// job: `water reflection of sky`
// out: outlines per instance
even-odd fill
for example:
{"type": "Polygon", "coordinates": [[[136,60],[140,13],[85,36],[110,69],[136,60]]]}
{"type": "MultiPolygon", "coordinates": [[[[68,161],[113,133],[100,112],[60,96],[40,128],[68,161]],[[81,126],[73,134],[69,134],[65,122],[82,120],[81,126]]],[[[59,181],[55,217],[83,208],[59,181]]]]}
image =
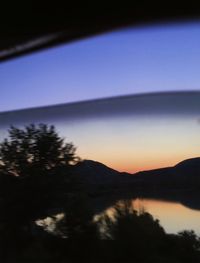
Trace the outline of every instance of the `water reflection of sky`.
{"type": "MultiPolygon", "coordinates": [[[[134,209],[138,210],[142,208],[143,208],[148,212],[153,215],[154,218],[159,220],[162,227],[164,227],[165,231],[168,233],[177,233],[184,230],[194,230],[196,234],[200,235],[200,211],[190,209],[186,207],[179,203],[160,200],[148,199],[141,199],[137,198],[132,200],[132,204],[134,208],[134,209]]],[[[112,217],[113,215],[113,208],[110,208],[103,212],[106,213],[110,216],[112,217]]],[[[96,219],[98,219],[98,216],[96,216],[96,219]]]]}
{"type": "Polygon", "coordinates": [[[200,234],[200,211],[194,210],[191,209],[186,207],[179,203],[160,200],[144,199],[135,199],[137,200],[133,200],[133,205],[134,207],[139,205],[142,206],[156,218],[160,220],[160,223],[168,233],[176,233],[183,230],[193,230],[198,234],[200,234]]]}

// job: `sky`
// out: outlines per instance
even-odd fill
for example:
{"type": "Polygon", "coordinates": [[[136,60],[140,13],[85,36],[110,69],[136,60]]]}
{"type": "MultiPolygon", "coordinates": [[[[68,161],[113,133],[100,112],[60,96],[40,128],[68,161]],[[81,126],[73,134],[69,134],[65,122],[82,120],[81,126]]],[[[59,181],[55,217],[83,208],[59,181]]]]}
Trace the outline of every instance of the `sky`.
{"type": "Polygon", "coordinates": [[[126,29],[101,35],[36,53],[0,64],[1,93],[0,112],[70,102],[74,102],[123,95],[145,94],[153,92],[149,95],[139,95],[117,99],[65,105],[60,107],[45,108],[34,111],[27,111],[4,113],[0,113],[0,141],[7,135],[6,129],[12,124],[21,126],[35,122],[54,124],[62,137],[71,142],[77,147],[77,154],[83,159],[89,159],[101,162],[114,169],[131,173],[163,167],[172,166],[185,159],[199,156],[200,150],[200,92],[193,93],[156,94],[161,91],[200,91],[200,21],[181,24],[170,24],[126,29]]]}
{"type": "Polygon", "coordinates": [[[176,93],[141,95],[130,96],[118,99],[103,100],[53,107],[31,110],[3,113],[0,114],[0,141],[8,135],[7,130],[11,124],[21,128],[31,123],[42,123],[53,124],[61,137],[65,138],[65,142],[72,142],[77,149],[77,154],[82,160],[87,159],[97,161],[119,171],[133,173],[140,171],[172,166],[186,159],[200,157],[200,92],[182,93],[176,93]]]}
{"type": "Polygon", "coordinates": [[[0,99],[0,112],[9,110],[33,107],[85,100],[97,98],[102,98],[121,95],[161,91],[182,90],[199,90],[200,86],[200,76],[199,72],[200,64],[200,22],[194,22],[178,24],[165,24],[130,28],[101,35],[46,50],[2,63],[0,65],[1,94],[0,99]]]}
{"type": "Polygon", "coordinates": [[[60,130],[61,134],[65,135],[68,140],[70,139],[77,147],[77,154],[82,158],[98,161],[116,170],[123,172],[135,173],[135,172],[173,166],[186,159],[197,157],[200,155],[200,126],[195,117],[182,118],[178,116],[175,118],[171,116],[150,116],[134,116],[114,118],[97,119],[86,122],[74,123],[73,125],[57,126],[60,130]]]}

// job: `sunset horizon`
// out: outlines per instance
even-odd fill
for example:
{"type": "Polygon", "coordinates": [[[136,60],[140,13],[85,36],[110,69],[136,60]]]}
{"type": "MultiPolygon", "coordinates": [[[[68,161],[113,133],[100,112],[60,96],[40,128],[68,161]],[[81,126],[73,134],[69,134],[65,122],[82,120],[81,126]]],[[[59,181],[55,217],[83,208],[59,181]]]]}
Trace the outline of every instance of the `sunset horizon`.
{"type": "Polygon", "coordinates": [[[182,162],[183,161],[189,160],[191,159],[195,159],[199,158],[200,160],[200,155],[198,156],[194,155],[196,156],[189,156],[183,159],[178,159],[176,160],[172,163],[166,162],[166,165],[163,164],[159,166],[150,166],[152,165],[142,166],[145,168],[139,167],[134,169],[134,164],[133,167],[127,168],[129,167],[124,167],[120,168],[120,166],[116,164],[114,164],[108,161],[102,162],[104,161],[93,159],[81,159],[81,161],[92,161],[100,163],[110,168],[122,173],[124,172],[126,173],[133,174],[133,175],[139,172],[149,171],[154,170],[165,168],[173,167],[178,164],[182,162]]]}

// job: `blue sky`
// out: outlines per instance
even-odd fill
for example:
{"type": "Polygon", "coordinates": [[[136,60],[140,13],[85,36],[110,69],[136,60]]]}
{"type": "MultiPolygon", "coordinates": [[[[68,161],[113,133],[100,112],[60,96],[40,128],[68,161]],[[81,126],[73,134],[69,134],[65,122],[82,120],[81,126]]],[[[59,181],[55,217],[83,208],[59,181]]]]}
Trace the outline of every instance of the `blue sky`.
{"type": "Polygon", "coordinates": [[[200,22],[193,22],[191,23],[173,24],[154,26],[142,27],[113,32],[47,50],[6,62],[0,64],[1,93],[0,100],[0,111],[33,107],[99,98],[121,95],[160,91],[183,90],[200,90],[200,22]]]}

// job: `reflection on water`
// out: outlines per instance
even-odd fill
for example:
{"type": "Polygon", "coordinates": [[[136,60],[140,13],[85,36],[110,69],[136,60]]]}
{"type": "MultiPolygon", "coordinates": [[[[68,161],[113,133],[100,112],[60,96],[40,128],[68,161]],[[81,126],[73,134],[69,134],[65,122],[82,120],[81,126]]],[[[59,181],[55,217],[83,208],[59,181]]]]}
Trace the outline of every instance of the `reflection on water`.
{"type": "Polygon", "coordinates": [[[52,233],[56,230],[56,224],[61,220],[64,218],[64,214],[62,213],[54,215],[53,216],[44,218],[45,219],[40,219],[36,220],[36,225],[40,226],[46,231],[52,233]]]}
{"type": "MultiPolygon", "coordinates": [[[[161,225],[162,225],[167,233],[176,233],[183,230],[194,230],[199,236],[200,232],[200,209],[199,211],[191,209],[188,208],[181,204],[177,202],[170,202],[162,200],[136,198],[132,200],[132,202],[134,209],[139,210],[143,209],[153,215],[153,217],[159,220],[161,225]]],[[[114,209],[111,207],[106,210],[103,212],[111,216],[112,216],[114,209]]],[[[94,220],[97,220],[100,215],[96,215],[94,220]]]]}

